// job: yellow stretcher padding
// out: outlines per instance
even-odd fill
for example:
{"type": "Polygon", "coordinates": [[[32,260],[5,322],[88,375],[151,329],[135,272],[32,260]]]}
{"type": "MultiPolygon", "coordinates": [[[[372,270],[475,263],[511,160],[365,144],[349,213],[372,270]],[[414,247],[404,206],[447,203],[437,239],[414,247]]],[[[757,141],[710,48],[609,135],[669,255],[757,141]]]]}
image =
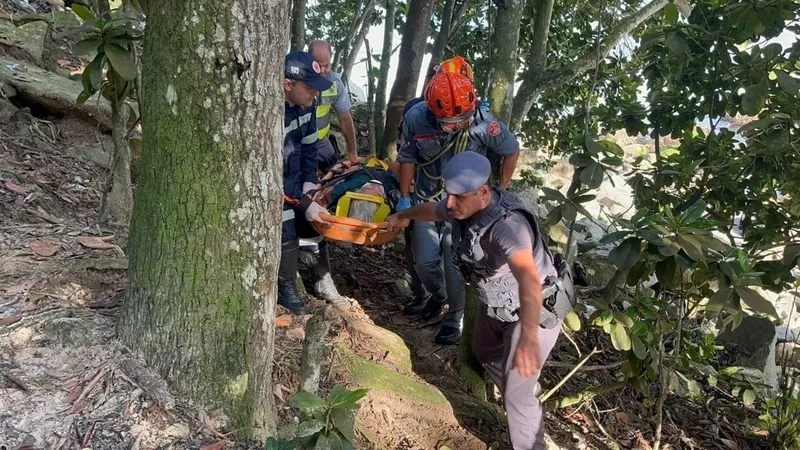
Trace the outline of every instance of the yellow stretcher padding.
{"type": "Polygon", "coordinates": [[[346,192],[338,201],[336,211],[336,216],[339,217],[347,218],[349,213],[349,209],[352,201],[360,200],[380,204],[370,223],[382,223],[391,212],[389,205],[387,205],[382,197],[353,192],[346,192]]]}

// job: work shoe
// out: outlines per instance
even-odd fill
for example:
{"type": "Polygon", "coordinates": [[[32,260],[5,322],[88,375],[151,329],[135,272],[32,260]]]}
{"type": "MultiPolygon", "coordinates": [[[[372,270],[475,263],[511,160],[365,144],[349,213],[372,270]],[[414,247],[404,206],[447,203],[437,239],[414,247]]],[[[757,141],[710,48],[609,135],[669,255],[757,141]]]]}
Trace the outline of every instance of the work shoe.
{"type": "Polygon", "coordinates": [[[308,314],[304,304],[300,298],[297,289],[297,269],[299,249],[296,244],[291,244],[282,247],[278,278],[278,304],[286,308],[294,315],[304,315],[308,314]]]}
{"type": "Polygon", "coordinates": [[[405,314],[410,315],[420,315],[423,311],[428,303],[430,297],[426,297],[424,298],[416,298],[411,302],[406,305],[403,310],[405,314]]]}
{"type": "Polygon", "coordinates": [[[421,313],[421,318],[426,321],[434,318],[440,315],[444,305],[444,303],[438,303],[434,301],[428,301],[427,304],[421,313]]]}
{"type": "Polygon", "coordinates": [[[346,310],[351,307],[350,303],[339,294],[331,275],[330,262],[328,252],[328,244],[324,241],[317,245],[310,247],[304,247],[300,254],[300,258],[307,267],[314,281],[314,291],[315,295],[336,307],[342,310],[346,310]]]}
{"type": "Polygon", "coordinates": [[[452,345],[456,344],[460,340],[461,334],[461,330],[457,328],[448,326],[442,326],[438,334],[436,335],[435,340],[436,343],[442,345],[452,345]]]}

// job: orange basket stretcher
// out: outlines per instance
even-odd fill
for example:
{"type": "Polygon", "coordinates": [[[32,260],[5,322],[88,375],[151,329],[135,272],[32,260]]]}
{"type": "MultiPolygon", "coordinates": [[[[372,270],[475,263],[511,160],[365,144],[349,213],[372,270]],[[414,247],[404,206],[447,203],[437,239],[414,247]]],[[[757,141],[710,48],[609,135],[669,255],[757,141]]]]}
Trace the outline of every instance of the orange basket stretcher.
{"type": "Polygon", "coordinates": [[[372,223],[323,213],[319,216],[329,224],[324,224],[316,222],[310,222],[317,232],[327,239],[351,243],[361,245],[381,245],[386,243],[393,239],[398,233],[399,229],[390,232],[387,228],[389,224],[385,222],[379,223],[372,223]]]}

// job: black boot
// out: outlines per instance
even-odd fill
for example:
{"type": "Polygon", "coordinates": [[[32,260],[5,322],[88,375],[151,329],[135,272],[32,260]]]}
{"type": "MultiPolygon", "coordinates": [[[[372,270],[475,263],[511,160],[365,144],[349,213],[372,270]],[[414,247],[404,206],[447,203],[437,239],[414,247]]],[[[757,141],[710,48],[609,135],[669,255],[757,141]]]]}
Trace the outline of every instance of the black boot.
{"type": "Polygon", "coordinates": [[[296,242],[282,246],[280,264],[278,278],[278,304],[286,308],[294,315],[304,315],[308,314],[304,304],[299,297],[296,284],[297,280],[297,268],[298,264],[299,248],[296,242]]]}
{"type": "Polygon", "coordinates": [[[433,300],[429,300],[424,308],[421,313],[421,318],[426,321],[434,318],[440,315],[445,303],[438,303],[433,300]]]}
{"type": "Polygon", "coordinates": [[[345,310],[350,308],[351,304],[339,294],[331,275],[330,263],[327,242],[323,241],[312,248],[307,249],[305,248],[300,252],[302,261],[307,267],[311,273],[314,284],[314,291],[316,296],[323,299],[329,303],[340,309],[345,310]]]}
{"type": "Polygon", "coordinates": [[[420,297],[416,298],[411,302],[407,304],[404,308],[404,313],[408,315],[420,315],[425,309],[429,301],[430,297],[420,297]]]}
{"type": "Polygon", "coordinates": [[[460,329],[454,327],[446,326],[442,326],[439,332],[435,338],[435,343],[442,345],[453,345],[457,343],[460,339],[461,333],[460,329]]]}

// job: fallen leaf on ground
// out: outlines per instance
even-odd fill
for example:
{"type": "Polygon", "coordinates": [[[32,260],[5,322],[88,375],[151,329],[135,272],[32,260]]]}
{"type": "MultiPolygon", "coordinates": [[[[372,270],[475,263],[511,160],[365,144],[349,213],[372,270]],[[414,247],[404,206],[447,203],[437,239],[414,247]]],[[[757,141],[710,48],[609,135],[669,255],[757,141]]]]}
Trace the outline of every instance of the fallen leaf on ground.
{"type": "Polygon", "coordinates": [[[273,392],[278,398],[282,403],[286,403],[283,395],[282,388],[281,384],[276,384],[273,390],[273,392]]]}
{"type": "Polygon", "coordinates": [[[6,326],[11,325],[18,322],[22,319],[22,316],[18,315],[14,316],[12,316],[0,319],[0,326],[6,326]]]}
{"type": "Polygon", "coordinates": [[[56,61],[59,66],[64,67],[70,66],[73,63],[69,60],[65,59],[60,59],[56,61]]]}
{"type": "Polygon", "coordinates": [[[291,326],[292,322],[292,316],[290,315],[283,315],[276,317],[274,323],[276,327],[286,328],[287,327],[291,326]]]}
{"type": "Polygon", "coordinates": [[[30,243],[30,247],[33,252],[40,256],[46,257],[50,257],[54,255],[58,250],[58,246],[45,242],[36,240],[30,243]]]}
{"type": "Polygon", "coordinates": [[[628,415],[624,412],[618,410],[615,414],[618,421],[622,423],[629,423],[629,419],[628,415]]]}
{"type": "Polygon", "coordinates": [[[71,404],[75,402],[83,391],[85,384],[81,382],[75,385],[70,391],[63,401],[66,403],[71,404]]]}
{"type": "Polygon", "coordinates": [[[289,329],[286,334],[290,339],[295,340],[304,340],[305,336],[304,328],[300,327],[296,327],[296,328],[289,329]]]}
{"type": "Polygon", "coordinates": [[[100,237],[85,236],[81,236],[77,238],[77,242],[85,247],[93,249],[102,250],[114,249],[117,245],[105,241],[100,237]]]}
{"type": "Polygon", "coordinates": [[[13,182],[9,180],[5,180],[5,187],[11,191],[19,194],[23,194],[27,192],[29,190],[28,189],[13,182]]]}
{"type": "Polygon", "coordinates": [[[225,441],[220,441],[215,443],[209,444],[205,444],[200,447],[200,450],[219,450],[226,446],[226,445],[230,443],[230,441],[224,440],[225,441]]]}

